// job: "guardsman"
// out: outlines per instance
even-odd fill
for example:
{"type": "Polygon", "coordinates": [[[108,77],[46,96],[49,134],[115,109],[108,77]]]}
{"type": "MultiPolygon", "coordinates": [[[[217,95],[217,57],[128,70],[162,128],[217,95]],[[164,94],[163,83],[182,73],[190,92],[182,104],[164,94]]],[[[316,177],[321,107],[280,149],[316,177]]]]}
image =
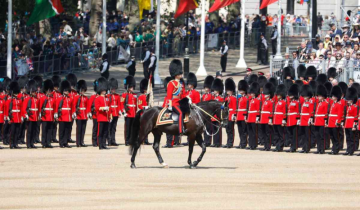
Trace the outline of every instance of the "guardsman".
{"type": "Polygon", "coordinates": [[[20,128],[22,120],[21,110],[22,106],[22,101],[17,97],[20,92],[20,88],[18,82],[14,81],[9,84],[9,88],[10,94],[11,95],[10,100],[7,101],[6,108],[6,116],[9,121],[10,127],[10,137],[9,139],[10,149],[19,148],[18,145],[18,137],[20,132],[20,128]]]}
{"type": "Polygon", "coordinates": [[[314,114],[313,124],[315,128],[315,132],[317,141],[317,152],[314,154],[324,154],[325,152],[325,124],[326,124],[329,107],[329,103],[326,101],[327,93],[325,86],[321,84],[317,86],[317,88],[316,92],[318,101],[316,103],[315,116],[314,114]]]}
{"type": "MultiPolygon", "coordinates": [[[[209,147],[217,147],[217,148],[221,147],[222,143],[222,129],[221,124],[213,119],[211,119],[213,126],[213,144],[209,147]]],[[[224,102],[224,97],[222,96],[224,88],[224,85],[221,79],[217,78],[213,81],[211,88],[214,92],[214,100],[221,102],[224,102]]],[[[219,119],[219,116],[215,116],[217,115],[213,116],[217,119],[219,119]]]]}
{"type": "Polygon", "coordinates": [[[195,90],[197,86],[197,78],[195,74],[191,72],[188,74],[187,81],[188,91],[186,91],[185,95],[190,98],[192,103],[196,104],[200,102],[201,99],[200,94],[197,90],[195,90]]]}
{"type": "Polygon", "coordinates": [[[116,92],[118,88],[118,83],[117,79],[113,78],[112,77],[109,81],[110,94],[108,94],[108,96],[110,104],[110,112],[112,116],[112,120],[110,123],[109,129],[108,146],[118,146],[118,143],[117,145],[115,137],[116,135],[116,129],[118,120],[121,115],[120,106],[120,95],[116,93],[116,92]]]}
{"type": "Polygon", "coordinates": [[[309,84],[312,81],[316,81],[317,75],[317,70],[314,66],[311,66],[307,67],[305,74],[305,80],[306,78],[309,84]]]}
{"type": "Polygon", "coordinates": [[[228,47],[226,43],[226,39],[225,41],[224,39],[223,44],[220,49],[221,56],[221,60],[220,62],[222,70],[222,72],[226,72],[227,59],[228,51],[228,47]]]}
{"type": "Polygon", "coordinates": [[[85,94],[87,90],[87,85],[85,80],[79,80],[77,83],[77,89],[78,95],[74,96],[72,108],[74,117],[75,120],[76,118],[76,146],[79,147],[86,147],[85,142],[84,144],[84,139],[86,128],[88,117],[89,110],[87,109],[89,108],[88,104],[89,100],[87,96],[85,96],[85,94]]]}
{"type": "MultiPolygon", "coordinates": [[[[262,75],[258,77],[258,82],[260,86],[260,95],[258,96],[260,101],[260,108],[261,110],[263,103],[264,105],[265,98],[263,92],[264,87],[267,82],[267,81],[266,77],[262,75]]],[[[264,145],[265,140],[265,136],[266,136],[263,130],[262,130],[260,125],[258,125],[258,137],[259,145],[264,145]]]]}
{"type": "MultiPolygon", "coordinates": [[[[330,111],[331,106],[333,103],[334,102],[331,97],[331,91],[333,86],[332,86],[331,82],[325,82],[324,86],[326,87],[328,95],[326,99],[329,104],[329,108],[328,111],[330,111]]],[[[326,150],[330,148],[331,141],[330,136],[330,129],[325,129],[325,138],[326,142],[325,147],[326,145],[326,150]]]]}
{"type": "Polygon", "coordinates": [[[295,78],[295,69],[294,71],[293,67],[289,66],[284,68],[282,73],[283,81],[287,79],[292,80],[295,78]]]}
{"type": "Polygon", "coordinates": [[[97,136],[98,132],[98,127],[97,116],[95,108],[95,101],[98,96],[97,91],[98,82],[96,79],[93,83],[93,88],[95,93],[92,95],[91,96],[88,103],[88,118],[93,120],[92,138],[92,146],[94,147],[98,147],[98,140],[97,136]]]}
{"type": "Polygon", "coordinates": [[[355,132],[357,124],[356,122],[358,117],[358,112],[359,108],[356,104],[358,99],[357,97],[358,93],[356,88],[352,87],[351,87],[347,89],[346,95],[345,97],[347,102],[346,111],[345,122],[343,126],[343,128],[345,128],[346,137],[346,141],[347,147],[346,152],[342,155],[353,155],[356,150],[355,146],[356,144],[356,135],[355,137],[356,132],[355,132]]]}
{"type": "Polygon", "coordinates": [[[311,129],[310,125],[311,123],[311,119],[313,116],[314,104],[312,100],[311,99],[313,96],[312,90],[310,86],[308,85],[303,85],[300,92],[300,96],[304,99],[304,101],[301,106],[300,121],[299,119],[298,126],[298,137],[302,143],[302,151],[299,152],[302,153],[309,153],[309,152],[311,148],[311,129]]]}
{"type": "Polygon", "coordinates": [[[41,140],[43,149],[44,148],[54,148],[51,144],[53,137],[52,138],[53,133],[53,129],[52,131],[54,121],[54,117],[55,101],[53,97],[53,90],[54,88],[53,81],[49,79],[48,79],[44,81],[43,93],[44,92],[46,96],[41,98],[39,104],[39,115],[42,122],[42,136],[41,140]]]}
{"type": "MultiPolygon", "coordinates": [[[[313,120],[314,118],[315,110],[317,106],[317,100],[316,96],[317,82],[315,80],[311,80],[310,82],[309,80],[309,85],[311,88],[313,97],[310,100],[313,104],[312,118],[310,119],[313,120]]],[[[316,139],[315,128],[313,124],[311,123],[310,122],[311,136],[311,148],[315,148],[317,140],[316,142],[316,139]]]]}
{"type": "Polygon", "coordinates": [[[307,70],[305,66],[301,64],[297,67],[297,74],[299,75],[297,75],[299,79],[300,80],[304,83],[302,84],[308,84],[308,82],[306,80],[306,70],[307,70]]]}
{"type": "Polygon", "coordinates": [[[225,80],[225,88],[227,97],[226,97],[225,101],[227,102],[229,110],[228,123],[226,127],[227,137],[227,144],[222,147],[224,148],[232,148],[234,143],[235,132],[234,129],[235,124],[237,117],[236,119],[237,100],[235,94],[234,96],[236,89],[236,85],[232,78],[229,78],[225,80]]]}
{"type": "Polygon", "coordinates": [[[272,120],[270,120],[269,124],[274,126],[274,133],[276,133],[278,137],[278,140],[276,144],[276,148],[275,148],[274,152],[282,152],[284,147],[285,142],[284,135],[284,127],[286,124],[286,106],[287,106],[285,98],[286,98],[286,87],[283,83],[277,86],[277,88],[275,94],[277,98],[277,102],[276,102],[272,120]]]}
{"type": "MultiPolygon", "coordinates": [[[[43,93],[42,92],[43,82],[43,78],[40,76],[38,75],[34,77],[33,80],[35,80],[35,81],[37,85],[37,99],[40,99],[46,95],[43,93]]],[[[36,132],[36,138],[35,143],[40,143],[40,133],[41,121],[37,121],[36,132]]]]}
{"type": "MultiPolygon", "coordinates": [[[[357,96],[358,99],[356,104],[359,109],[360,109],[360,84],[356,82],[355,82],[350,86],[353,87],[357,90],[358,95],[357,96]]],[[[355,147],[355,151],[358,150],[359,146],[359,143],[360,133],[358,128],[355,132],[356,136],[355,147]]],[[[358,114],[360,115],[360,110],[358,114]]],[[[359,125],[359,122],[358,123],[359,125]]]]}
{"type": "Polygon", "coordinates": [[[272,141],[273,129],[271,125],[269,125],[273,122],[269,121],[272,119],[274,110],[274,105],[275,105],[272,99],[274,95],[275,89],[275,88],[272,83],[267,82],[264,86],[263,91],[263,96],[265,99],[263,103],[262,104],[260,115],[259,127],[262,132],[264,139],[264,147],[263,151],[270,151],[271,149],[272,141]]]}
{"type": "Polygon", "coordinates": [[[238,147],[235,147],[241,149],[245,149],[247,145],[247,141],[248,135],[246,121],[249,104],[251,97],[248,96],[248,90],[249,86],[247,81],[245,80],[240,80],[238,83],[238,95],[240,95],[240,96],[237,102],[237,115],[236,113],[237,119],[237,125],[240,139],[240,143],[238,147]]]}
{"type": "Polygon", "coordinates": [[[3,82],[3,86],[5,91],[4,102],[4,120],[5,120],[2,133],[3,144],[5,145],[9,145],[10,131],[10,127],[11,127],[9,123],[9,119],[7,117],[7,109],[8,101],[12,100],[11,99],[11,96],[9,86],[11,82],[12,81],[8,78],[5,78],[3,82]]]}
{"type": "MultiPolygon", "coordinates": [[[[137,109],[140,110],[144,111],[149,108],[147,100],[147,96],[148,96],[147,92],[148,84],[148,80],[144,78],[140,82],[140,90],[141,94],[138,98],[137,109]]],[[[148,138],[146,138],[144,142],[145,145],[150,145],[152,144],[148,142],[148,138]]]]}
{"type": "Polygon", "coordinates": [[[71,126],[73,119],[73,115],[72,104],[73,102],[69,95],[71,91],[71,86],[69,81],[68,80],[64,80],[63,82],[62,80],[60,87],[60,91],[62,95],[62,97],[58,98],[56,102],[55,109],[55,113],[54,115],[55,119],[59,121],[59,142],[60,148],[71,148],[68,143],[68,139],[70,138],[71,134],[71,126]]]}
{"type": "Polygon", "coordinates": [[[253,82],[250,86],[249,91],[250,96],[251,94],[251,99],[249,103],[248,114],[247,121],[246,119],[248,131],[249,138],[248,136],[249,146],[247,149],[254,150],[256,149],[258,144],[257,133],[257,122],[259,121],[260,111],[260,101],[259,97],[260,91],[260,86],[257,82],[253,82]]]}
{"type": "Polygon", "coordinates": [[[328,69],[327,72],[327,76],[329,81],[332,82],[332,80],[336,78],[338,74],[337,75],[337,71],[335,67],[332,67],[328,69]]]}
{"type": "Polygon", "coordinates": [[[339,146],[340,141],[339,136],[339,131],[338,127],[342,124],[343,120],[342,118],[343,112],[343,107],[341,103],[340,102],[342,95],[342,91],[341,89],[338,85],[333,87],[331,91],[331,95],[330,95],[333,102],[330,109],[328,117],[328,122],[326,126],[329,131],[331,142],[332,140],[332,151],[328,154],[332,155],[336,155],[339,153],[340,149],[340,144],[339,146]]]}
{"type": "MultiPolygon", "coordinates": [[[[211,86],[214,80],[214,77],[210,75],[206,77],[204,83],[204,93],[201,98],[202,103],[203,102],[207,101],[214,100],[214,98],[211,92],[211,86]]],[[[206,129],[204,132],[204,140],[205,144],[207,147],[211,145],[213,130],[214,130],[213,127],[212,123],[208,122],[206,122],[206,129]],[[207,134],[209,133],[210,135],[207,134]]]]}
{"type": "Polygon", "coordinates": [[[131,132],[131,126],[136,114],[137,108],[137,95],[133,92],[136,86],[136,82],[133,76],[127,76],[124,81],[126,92],[124,92],[121,96],[120,110],[122,114],[125,118],[125,133],[124,131],[125,137],[125,145],[129,147],[131,132]]]}
{"type": "MultiPolygon", "coordinates": [[[[26,89],[27,83],[29,80],[27,76],[21,76],[18,80],[19,85],[20,89],[20,93],[18,94],[18,98],[23,101],[27,98],[30,97],[27,93],[26,89]]],[[[27,125],[27,122],[24,118],[24,120],[21,124],[19,137],[18,142],[18,144],[25,144],[25,133],[27,125]]]]}
{"type": "MultiPolygon", "coordinates": [[[[54,101],[54,107],[55,109],[55,104],[57,100],[57,99],[61,97],[61,92],[60,94],[59,89],[61,81],[61,80],[60,76],[56,75],[55,74],[52,78],[53,83],[54,85],[54,89],[52,93],[52,97],[54,101]]],[[[59,143],[56,136],[57,136],[58,121],[54,121],[52,125],[53,125],[52,130],[52,143],[59,143]]]]}
{"type": "MultiPolygon", "coordinates": [[[[1,133],[3,128],[4,122],[5,100],[0,95],[0,131],[1,133]]],[[[0,82],[0,94],[3,94],[3,82],[0,82]]],[[[2,139],[2,135],[0,132],[0,141],[4,140],[2,139]]],[[[0,146],[0,149],[2,149],[4,148],[0,146]]]]}
{"type": "MultiPolygon", "coordinates": [[[[347,102],[345,98],[344,99],[346,92],[347,94],[348,85],[344,82],[339,82],[338,86],[341,88],[342,92],[342,96],[340,102],[342,106],[342,111],[343,109],[341,116],[342,119],[345,119],[346,111],[347,107],[347,102]]],[[[344,147],[344,130],[343,126],[339,126],[338,128],[339,132],[340,146],[339,145],[341,151],[344,147]]]]}
{"type": "Polygon", "coordinates": [[[106,96],[106,92],[108,91],[108,81],[104,78],[102,77],[97,80],[98,84],[97,88],[97,92],[99,96],[95,99],[95,109],[97,113],[98,131],[98,138],[99,148],[100,150],[104,149],[108,149],[106,146],[106,138],[108,134],[108,131],[109,123],[111,120],[110,104],[109,100],[106,96]]]}
{"type": "MultiPolygon", "coordinates": [[[[66,80],[68,80],[69,81],[71,86],[71,90],[69,94],[70,99],[74,102],[74,98],[78,95],[78,91],[77,93],[76,88],[78,80],[76,75],[72,73],[70,73],[66,76],[66,80]]],[[[70,143],[76,143],[75,141],[71,139],[72,128],[74,123],[74,122],[75,117],[71,122],[70,135],[68,141],[70,143]]]]}
{"type": "Polygon", "coordinates": [[[298,145],[297,124],[299,117],[300,119],[300,114],[301,106],[299,100],[299,88],[297,84],[293,84],[289,89],[288,92],[289,100],[287,104],[288,109],[287,112],[287,125],[286,123],[287,128],[291,134],[292,135],[291,144],[290,150],[286,151],[292,153],[297,151],[298,145]]]}

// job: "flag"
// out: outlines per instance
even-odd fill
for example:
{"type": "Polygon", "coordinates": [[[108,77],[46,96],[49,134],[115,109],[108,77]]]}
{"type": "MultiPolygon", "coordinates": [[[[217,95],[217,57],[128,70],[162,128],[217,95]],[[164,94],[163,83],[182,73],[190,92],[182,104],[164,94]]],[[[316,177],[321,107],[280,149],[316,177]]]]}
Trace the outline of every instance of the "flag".
{"type": "Polygon", "coordinates": [[[151,4],[150,0],[138,0],[139,8],[139,14],[140,20],[143,19],[143,10],[150,10],[151,8],[151,4]]]}
{"type": "Polygon", "coordinates": [[[174,17],[175,19],[177,18],[183,14],[191,10],[198,8],[198,5],[197,0],[180,0],[176,13],[174,17]]]}
{"type": "Polygon", "coordinates": [[[61,1],[59,0],[36,0],[35,7],[27,23],[28,26],[40,21],[57,15],[63,12],[64,10],[61,4],[61,1]]]}
{"type": "Polygon", "coordinates": [[[260,8],[261,9],[263,9],[272,4],[278,1],[279,0],[263,0],[261,5],[260,8]]]}
{"type": "Polygon", "coordinates": [[[209,13],[211,13],[220,9],[221,8],[228,6],[239,1],[240,0],[215,0],[214,4],[213,4],[209,10],[209,13]]]}

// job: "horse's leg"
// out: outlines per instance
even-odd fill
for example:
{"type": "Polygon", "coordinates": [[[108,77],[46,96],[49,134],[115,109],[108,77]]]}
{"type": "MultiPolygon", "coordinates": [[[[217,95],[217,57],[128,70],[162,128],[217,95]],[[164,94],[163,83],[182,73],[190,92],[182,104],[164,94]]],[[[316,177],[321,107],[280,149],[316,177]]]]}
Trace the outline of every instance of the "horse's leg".
{"type": "Polygon", "coordinates": [[[159,150],[160,150],[160,146],[159,148],[161,137],[161,133],[157,131],[153,131],[154,139],[153,148],[155,152],[160,164],[165,168],[168,168],[168,166],[163,160],[159,150]]]}
{"type": "Polygon", "coordinates": [[[192,165],[194,166],[192,167],[196,167],[200,161],[201,161],[203,157],[206,152],[206,146],[204,140],[203,142],[203,138],[201,134],[197,134],[196,139],[196,141],[198,144],[202,149],[202,151],[200,155],[196,161],[194,161],[192,165]]]}
{"type": "Polygon", "coordinates": [[[135,161],[136,155],[139,148],[141,146],[137,144],[137,145],[134,146],[131,159],[131,168],[136,168],[135,161]]]}
{"type": "Polygon", "coordinates": [[[190,166],[191,168],[192,166],[192,162],[191,158],[192,160],[192,155],[195,142],[195,137],[194,135],[190,135],[189,137],[188,135],[189,149],[188,163],[190,166]]]}

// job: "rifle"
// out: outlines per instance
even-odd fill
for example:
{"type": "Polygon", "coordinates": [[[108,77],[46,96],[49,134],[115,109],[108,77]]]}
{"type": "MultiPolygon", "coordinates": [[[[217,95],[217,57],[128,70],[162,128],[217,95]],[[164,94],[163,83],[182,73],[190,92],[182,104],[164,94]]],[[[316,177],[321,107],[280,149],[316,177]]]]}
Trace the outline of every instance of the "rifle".
{"type": "Polygon", "coordinates": [[[92,103],[91,108],[91,112],[93,116],[96,114],[95,106],[95,102],[96,96],[92,103]]]}
{"type": "Polygon", "coordinates": [[[240,97],[238,100],[237,96],[238,98],[238,91],[236,91],[236,98],[235,96],[236,100],[236,111],[235,109],[236,113],[235,111],[237,117],[238,114],[238,112],[239,106],[238,108],[239,104],[239,101],[240,97]]]}
{"type": "Polygon", "coordinates": [[[58,110],[58,118],[60,118],[61,117],[62,109],[64,98],[62,98],[59,105],[58,110]]]}
{"type": "Polygon", "coordinates": [[[44,116],[45,116],[45,110],[48,100],[48,96],[47,96],[42,106],[41,111],[41,115],[44,116]]]}
{"type": "Polygon", "coordinates": [[[79,114],[80,114],[80,107],[81,99],[81,95],[80,95],[77,102],[76,109],[76,113],[79,114]]]}
{"type": "Polygon", "coordinates": [[[129,92],[128,92],[125,99],[125,111],[126,113],[129,109],[127,105],[128,103],[129,92]]]}
{"type": "Polygon", "coordinates": [[[12,115],[13,105],[13,101],[14,99],[11,95],[11,100],[9,108],[9,117],[10,121],[11,121],[13,117],[12,115]]]}
{"type": "Polygon", "coordinates": [[[26,110],[29,117],[33,114],[30,112],[30,111],[32,100],[32,98],[30,98],[27,105],[27,109],[26,110]]]}

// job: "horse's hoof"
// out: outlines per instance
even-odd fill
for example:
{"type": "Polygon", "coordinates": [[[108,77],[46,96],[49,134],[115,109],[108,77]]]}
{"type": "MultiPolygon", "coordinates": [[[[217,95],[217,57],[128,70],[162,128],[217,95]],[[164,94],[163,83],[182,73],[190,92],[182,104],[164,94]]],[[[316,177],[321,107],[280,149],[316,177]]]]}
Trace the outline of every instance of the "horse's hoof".
{"type": "Polygon", "coordinates": [[[191,161],[188,161],[188,165],[191,166],[192,165],[191,161]]]}
{"type": "Polygon", "coordinates": [[[133,169],[136,169],[136,167],[134,163],[132,163],[130,167],[133,169]]]}
{"type": "Polygon", "coordinates": [[[167,164],[164,162],[160,164],[164,167],[162,168],[169,168],[168,164],[167,164]]]}
{"type": "Polygon", "coordinates": [[[196,169],[196,166],[194,165],[190,165],[190,169],[196,169]]]}
{"type": "Polygon", "coordinates": [[[198,161],[194,161],[192,165],[196,167],[198,165],[198,161]]]}

